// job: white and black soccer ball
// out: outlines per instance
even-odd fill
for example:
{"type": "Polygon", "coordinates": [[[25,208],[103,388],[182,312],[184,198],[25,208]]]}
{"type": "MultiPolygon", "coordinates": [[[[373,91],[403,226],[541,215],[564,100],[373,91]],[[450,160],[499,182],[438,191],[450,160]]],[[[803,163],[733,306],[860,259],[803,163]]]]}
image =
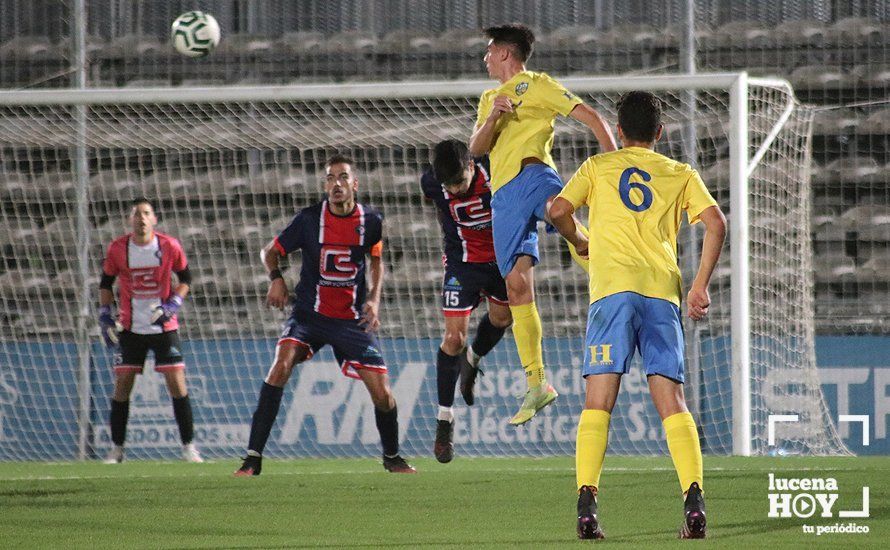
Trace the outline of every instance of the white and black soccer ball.
{"type": "Polygon", "coordinates": [[[200,57],[205,56],[211,52],[220,41],[220,29],[216,20],[212,15],[199,11],[190,11],[180,15],[172,24],[171,34],[173,46],[179,53],[191,57],[200,57]]]}

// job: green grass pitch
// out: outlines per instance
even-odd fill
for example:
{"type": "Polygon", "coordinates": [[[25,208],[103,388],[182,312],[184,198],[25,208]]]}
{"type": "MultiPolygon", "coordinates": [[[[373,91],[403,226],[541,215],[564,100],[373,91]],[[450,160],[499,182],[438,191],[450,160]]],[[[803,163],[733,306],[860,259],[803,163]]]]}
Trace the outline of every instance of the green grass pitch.
{"type": "Polygon", "coordinates": [[[460,457],[444,466],[431,459],[414,459],[419,475],[388,475],[375,459],[265,460],[263,476],[237,479],[230,475],[240,462],[236,459],[199,465],[176,462],[128,462],[112,466],[95,463],[0,463],[0,547],[31,548],[377,548],[445,548],[516,547],[539,548],[594,544],[630,548],[669,547],[702,544],[707,547],[748,549],[829,546],[890,548],[890,457],[809,458],[797,457],[767,458],[706,457],[705,487],[709,524],[709,541],[676,541],[682,510],[678,483],[669,457],[608,457],[601,482],[600,513],[607,539],[599,542],[577,541],[574,531],[574,470],[572,457],[475,459],[460,457]],[[870,527],[869,534],[802,534],[802,523],[830,524],[847,519],[768,519],[768,472],[785,477],[835,477],[840,488],[836,511],[861,508],[861,486],[869,485],[871,518],[851,520],[870,527]]]}

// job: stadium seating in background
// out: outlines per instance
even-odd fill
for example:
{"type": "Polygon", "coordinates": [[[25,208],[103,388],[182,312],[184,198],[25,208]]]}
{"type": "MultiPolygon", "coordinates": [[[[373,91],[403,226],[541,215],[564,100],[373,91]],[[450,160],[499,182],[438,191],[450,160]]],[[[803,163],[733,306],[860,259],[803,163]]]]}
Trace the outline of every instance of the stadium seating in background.
{"type": "Polygon", "coordinates": [[[859,134],[876,135],[890,135],[890,107],[884,107],[875,111],[871,114],[859,125],[859,134]]]}
{"type": "Polygon", "coordinates": [[[97,200],[108,201],[116,203],[108,207],[123,212],[127,205],[140,194],[141,186],[135,175],[129,174],[123,171],[119,173],[115,171],[103,171],[90,178],[90,196],[97,200]]]}
{"type": "Polygon", "coordinates": [[[380,42],[378,46],[378,52],[387,54],[400,53],[409,53],[429,52],[433,49],[435,37],[430,36],[430,34],[421,31],[411,30],[399,30],[388,33],[380,42]]]}
{"type": "MultiPolygon", "coordinates": [[[[283,229],[298,209],[323,197],[320,174],[306,173],[302,167],[275,169],[259,164],[239,164],[238,171],[217,169],[211,161],[197,160],[186,170],[164,165],[139,169],[93,165],[89,191],[96,204],[91,213],[91,257],[99,262],[109,241],[127,230],[125,219],[131,200],[140,194],[159,199],[160,229],[179,237],[202,272],[194,298],[213,321],[212,334],[235,335],[240,327],[210,312],[221,307],[256,322],[258,333],[274,332],[282,319],[261,307],[267,281],[256,252],[283,229]],[[186,205],[203,213],[200,219],[179,218],[176,212],[186,205]],[[217,222],[216,209],[229,208],[235,223],[217,222]]],[[[280,36],[228,33],[212,57],[194,61],[174,54],[165,38],[135,33],[104,39],[87,37],[91,84],[129,87],[247,85],[381,79],[486,78],[482,61],[486,40],[477,29],[446,29],[437,34],[413,29],[389,31],[381,35],[356,30],[327,35],[317,31],[290,32],[280,36]]],[[[890,325],[886,294],[890,269],[890,106],[859,106],[818,112],[814,123],[812,236],[814,240],[818,330],[865,331],[890,325]]],[[[697,27],[698,71],[747,70],[751,75],[788,78],[803,102],[833,105],[886,99],[890,78],[886,57],[890,25],[877,19],[853,17],[827,23],[814,20],[787,20],[774,25],[750,20],[724,21],[717,28],[697,27]]],[[[387,294],[420,282],[423,290],[415,309],[434,326],[440,323],[439,298],[442,271],[438,230],[431,230],[432,212],[421,205],[417,178],[394,159],[374,159],[359,179],[376,184],[359,188],[359,199],[375,205],[386,204],[387,261],[391,268],[387,294]]],[[[644,22],[630,25],[618,20],[611,29],[579,24],[539,30],[534,65],[557,75],[677,71],[683,29],[673,24],[660,29],[644,22]]],[[[0,248],[16,258],[55,242],[74,246],[73,214],[64,207],[75,199],[73,173],[52,165],[36,168],[29,176],[19,164],[4,170],[0,196],[10,213],[0,228],[0,248]]],[[[18,87],[63,74],[45,85],[68,85],[69,44],[38,36],[19,36],[0,44],[0,74],[6,87],[18,87]]],[[[0,288],[23,298],[38,291],[36,279],[44,276],[42,291],[61,297],[74,295],[72,266],[47,263],[34,255],[20,264],[0,265],[0,288]]],[[[565,287],[565,262],[557,242],[542,238],[542,253],[553,254],[537,273],[544,295],[565,287]]],[[[722,203],[728,201],[729,162],[722,158],[702,171],[702,178],[722,203]]],[[[326,130],[322,121],[313,121],[297,136],[293,130],[269,126],[269,138],[291,143],[326,130]]],[[[133,143],[126,125],[104,127],[96,138],[107,144],[133,143]]],[[[177,129],[160,123],[140,145],[154,148],[176,137],[177,129]]],[[[712,121],[696,120],[697,139],[710,141],[722,134],[712,121]]],[[[41,332],[37,313],[22,309],[20,334],[41,332]]],[[[386,336],[414,335],[417,327],[388,325],[384,317],[386,336]]],[[[666,126],[667,142],[679,144],[683,125],[673,121],[666,126]]],[[[349,133],[360,138],[367,133],[366,121],[356,115],[349,133]]],[[[729,272],[726,253],[714,276],[722,282],[729,272]]],[[[578,129],[570,125],[558,125],[558,136],[578,129]]],[[[560,318],[545,320],[559,334],[560,318]]],[[[22,125],[22,121],[0,119],[0,124],[22,125]]],[[[214,139],[236,139],[222,130],[214,139]]],[[[763,231],[770,231],[768,220],[757,220],[763,231]]],[[[57,135],[58,143],[70,143],[70,136],[57,135]]],[[[443,137],[453,134],[452,128],[443,128],[443,137]]]]}
{"type": "Polygon", "coordinates": [[[850,73],[856,78],[857,86],[879,90],[886,90],[890,84],[890,66],[884,65],[875,65],[866,64],[856,66],[850,73]]]}
{"type": "MultiPolygon", "coordinates": [[[[105,51],[110,46],[105,40],[98,36],[88,35],[84,37],[84,44],[86,55],[88,59],[95,57],[101,52],[105,51]]],[[[69,40],[63,40],[58,45],[59,51],[62,56],[67,59],[74,59],[73,43],[69,40]]]]}
{"type": "Polygon", "coordinates": [[[822,167],[814,166],[811,183],[814,189],[833,187],[840,189],[841,185],[861,183],[878,172],[880,168],[876,160],[869,156],[856,156],[842,157],[834,160],[822,167]]]}
{"type": "Polygon", "coordinates": [[[708,36],[702,38],[702,46],[710,48],[726,48],[753,49],[771,47],[775,47],[774,34],[771,28],[758,21],[740,20],[742,21],[732,21],[723,25],[708,36]]]}
{"type": "Polygon", "coordinates": [[[481,55],[484,51],[487,44],[487,41],[477,29],[451,29],[442,33],[434,43],[438,51],[447,52],[466,52],[481,55]]]}
{"type": "Polygon", "coordinates": [[[3,180],[3,184],[0,188],[0,200],[8,204],[18,202],[27,202],[31,196],[32,188],[30,177],[26,174],[15,172],[5,172],[2,174],[3,180]]]}
{"type": "Polygon", "coordinates": [[[29,36],[25,35],[12,38],[8,41],[0,45],[0,58],[10,58],[25,61],[37,62],[42,60],[57,59],[61,57],[59,47],[51,43],[47,37],[39,36],[29,36]]]}
{"type": "MultiPolygon", "coordinates": [[[[40,300],[48,300],[53,296],[48,283],[51,273],[51,272],[42,266],[34,268],[12,268],[0,274],[0,291],[6,298],[3,302],[11,302],[24,315],[29,306],[39,307],[40,300]]],[[[14,326],[8,328],[21,330],[27,327],[14,326]]]]}
{"type": "Polygon", "coordinates": [[[387,277],[388,292],[399,293],[403,296],[409,293],[424,296],[440,296],[443,274],[441,260],[408,258],[404,258],[400,263],[394,263],[391,271],[387,277]]]}
{"type": "Polygon", "coordinates": [[[403,196],[410,196],[419,194],[419,180],[417,174],[407,172],[402,168],[395,166],[382,165],[377,168],[372,170],[365,176],[369,181],[377,183],[384,189],[395,194],[399,194],[403,196]]]}
{"type": "Polygon", "coordinates": [[[225,37],[227,39],[221,41],[215,52],[221,55],[237,55],[244,56],[268,54],[275,52],[274,47],[278,40],[276,37],[251,34],[234,34],[225,37]]]}
{"type": "Polygon", "coordinates": [[[828,31],[827,39],[835,43],[855,46],[872,44],[877,45],[886,44],[886,40],[889,28],[886,24],[882,24],[872,19],[864,17],[849,17],[838,20],[828,31]]]}
{"type": "Polygon", "coordinates": [[[135,78],[137,79],[130,80],[125,83],[123,87],[128,88],[143,88],[166,87],[170,86],[170,82],[169,79],[155,79],[135,78]]]}
{"type": "Polygon", "coordinates": [[[785,21],[778,25],[773,31],[776,36],[776,46],[792,49],[814,47],[823,45],[827,29],[823,22],[815,20],[803,19],[795,20],[785,21]]]}
{"type": "Polygon", "coordinates": [[[855,83],[855,76],[844,72],[842,68],[837,66],[813,65],[806,65],[793,70],[789,76],[792,85],[797,89],[809,90],[808,89],[837,91],[848,88],[855,83]]]}
{"type": "Polygon", "coordinates": [[[835,250],[831,250],[818,256],[819,266],[815,272],[815,279],[817,283],[830,283],[832,284],[850,282],[855,282],[856,272],[857,270],[854,258],[835,250]]]}
{"type": "Polygon", "coordinates": [[[814,120],[813,131],[814,135],[820,135],[838,137],[846,135],[855,134],[858,126],[862,121],[862,115],[854,108],[844,108],[840,109],[832,109],[818,113],[814,120]]]}
{"type": "Polygon", "coordinates": [[[114,59],[131,57],[137,59],[143,59],[147,56],[155,56],[163,53],[167,53],[168,45],[162,43],[156,38],[150,35],[138,34],[127,34],[118,37],[109,42],[97,57],[107,59],[114,59]]]}
{"type": "Polygon", "coordinates": [[[325,40],[324,34],[316,31],[302,31],[298,32],[292,32],[286,33],[279,39],[279,43],[285,47],[287,52],[298,55],[302,55],[319,52],[323,49],[325,40]]]}
{"type": "Polygon", "coordinates": [[[372,32],[360,31],[346,31],[332,35],[323,45],[324,49],[330,52],[353,54],[363,53],[364,54],[371,53],[377,48],[379,41],[376,35],[372,32]]]}

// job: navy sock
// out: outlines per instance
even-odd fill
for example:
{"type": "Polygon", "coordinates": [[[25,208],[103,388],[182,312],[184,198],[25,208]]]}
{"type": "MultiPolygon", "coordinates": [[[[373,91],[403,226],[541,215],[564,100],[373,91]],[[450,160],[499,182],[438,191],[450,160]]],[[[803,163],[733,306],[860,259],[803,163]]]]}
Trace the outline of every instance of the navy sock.
{"type": "Polygon", "coordinates": [[[437,354],[437,380],[438,402],[439,406],[450,407],[453,405],[455,394],[455,388],[459,374],[459,356],[453,356],[446,354],[440,347],[437,354]]]}
{"type": "Polygon", "coordinates": [[[375,408],[375,418],[377,427],[380,434],[383,451],[384,455],[392,457],[397,455],[399,447],[398,438],[398,426],[397,407],[394,406],[391,410],[385,411],[375,408]]]}
{"type": "Polygon", "coordinates": [[[111,404],[110,420],[111,438],[114,444],[118,446],[123,446],[125,442],[126,433],[129,411],[129,400],[120,402],[112,399],[111,404]]]}
{"type": "Polygon", "coordinates": [[[500,341],[504,334],[507,327],[498,328],[493,325],[488,314],[482,317],[477,329],[475,338],[472,344],[472,349],[475,354],[479,356],[484,356],[500,341]]]}
{"type": "Polygon", "coordinates": [[[283,388],[273,386],[264,382],[260,392],[257,408],[253,416],[248,446],[248,451],[253,451],[261,455],[265,446],[278,413],[283,393],[283,388]]]}
{"type": "Polygon", "coordinates": [[[192,442],[194,433],[193,426],[193,416],[189,396],[188,395],[178,398],[172,398],[173,409],[175,418],[178,425],[182,443],[184,445],[192,442]]]}

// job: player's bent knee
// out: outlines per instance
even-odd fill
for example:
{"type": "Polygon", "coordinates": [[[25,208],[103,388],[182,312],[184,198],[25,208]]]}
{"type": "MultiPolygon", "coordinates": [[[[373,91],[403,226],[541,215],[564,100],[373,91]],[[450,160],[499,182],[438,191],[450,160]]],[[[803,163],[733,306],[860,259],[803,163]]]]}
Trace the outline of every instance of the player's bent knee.
{"type": "Polygon", "coordinates": [[[494,313],[489,312],[489,319],[492,325],[498,329],[507,328],[512,325],[512,316],[507,308],[506,313],[500,314],[502,313],[494,313]]]}
{"type": "Polygon", "coordinates": [[[385,412],[390,410],[396,406],[396,401],[389,387],[385,385],[378,387],[375,385],[369,385],[368,387],[371,399],[374,406],[377,409],[385,412]]]}
{"type": "Polygon", "coordinates": [[[456,355],[462,351],[466,344],[466,332],[456,332],[446,332],[442,342],[442,350],[449,355],[456,355]]]}
{"type": "Polygon", "coordinates": [[[282,387],[286,384],[292,373],[294,366],[310,358],[312,354],[310,347],[301,343],[282,342],[278,347],[276,351],[276,356],[272,366],[266,379],[267,383],[273,386],[282,387]]]}
{"type": "Polygon", "coordinates": [[[386,394],[378,396],[372,396],[372,401],[376,409],[386,412],[392,410],[396,406],[396,402],[394,397],[391,393],[387,392],[386,394]]]}
{"type": "Polygon", "coordinates": [[[510,295],[520,293],[524,293],[528,291],[530,286],[528,281],[524,274],[514,270],[510,273],[509,273],[505,279],[505,285],[509,296],[510,295]]]}
{"type": "Polygon", "coordinates": [[[275,362],[269,372],[266,378],[266,382],[270,385],[278,387],[283,387],[288,381],[293,369],[293,365],[280,362],[275,362]]]}

